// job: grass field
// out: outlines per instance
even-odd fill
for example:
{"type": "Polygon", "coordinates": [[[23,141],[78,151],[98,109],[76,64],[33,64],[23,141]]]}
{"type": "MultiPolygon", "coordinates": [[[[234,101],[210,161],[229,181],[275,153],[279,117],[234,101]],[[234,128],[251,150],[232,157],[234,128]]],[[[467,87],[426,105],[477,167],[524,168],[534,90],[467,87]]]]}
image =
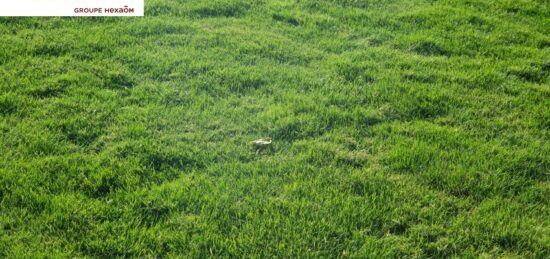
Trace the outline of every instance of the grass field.
{"type": "Polygon", "coordinates": [[[513,257],[550,258],[550,3],[546,0],[384,0],[257,0],[147,0],[144,18],[0,18],[0,257],[287,257],[513,257]],[[256,151],[250,141],[269,136],[274,142],[267,148],[256,151]]]}

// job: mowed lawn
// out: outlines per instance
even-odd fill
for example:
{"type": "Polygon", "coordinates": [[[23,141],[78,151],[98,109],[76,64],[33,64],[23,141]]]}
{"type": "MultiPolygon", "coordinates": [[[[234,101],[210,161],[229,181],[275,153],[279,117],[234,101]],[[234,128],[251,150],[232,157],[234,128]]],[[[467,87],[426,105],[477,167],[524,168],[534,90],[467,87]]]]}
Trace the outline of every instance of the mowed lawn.
{"type": "Polygon", "coordinates": [[[144,18],[0,18],[0,258],[32,257],[226,257],[281,258],[356,257],[505,257],[550,258],[550,3],[546,0],[389,0],[385,1],[365,0],[147,0],[144,18]],[[268,147],[257,151],[250,142],[269,137],[274,141],[268,147]]]}

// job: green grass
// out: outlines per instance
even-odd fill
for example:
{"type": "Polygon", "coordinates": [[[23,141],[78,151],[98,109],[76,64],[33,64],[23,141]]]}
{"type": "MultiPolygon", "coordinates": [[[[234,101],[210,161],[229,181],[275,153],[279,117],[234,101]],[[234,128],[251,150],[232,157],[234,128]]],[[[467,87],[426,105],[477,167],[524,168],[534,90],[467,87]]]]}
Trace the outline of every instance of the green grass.
{"type": "Polygon", "coordinates": [[[259,0],[167,1],[147,0],[145,18],[0,18],[0,257],[274,257],[515,257],[550,258],[550,3],[545,0],[449,0],[443,1],[375,0],[259,0]],[[272,147],[256,153],[250,142],[263,137],[272,137],[272,147]]]}

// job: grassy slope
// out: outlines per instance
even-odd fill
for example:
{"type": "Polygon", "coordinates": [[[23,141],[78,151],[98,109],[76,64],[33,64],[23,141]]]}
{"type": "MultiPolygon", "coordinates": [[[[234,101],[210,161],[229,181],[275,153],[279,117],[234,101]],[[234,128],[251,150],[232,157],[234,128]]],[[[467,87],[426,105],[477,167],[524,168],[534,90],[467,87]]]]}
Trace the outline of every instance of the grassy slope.
{"type": "Polygon", "coordinates": [[[169,1],[147,0],[146,18],[0,18],[0,257],[14,257],[26,255],[88,256],[209,255],[238,256],[438,256],[465,255],[550,257],[550,5],[544,0],[362,1],[358,0],[292,1],[262,0],[169,1]],[[256,154],[248,142],[266,135],[274,139],[273,148],[256,154]]]}

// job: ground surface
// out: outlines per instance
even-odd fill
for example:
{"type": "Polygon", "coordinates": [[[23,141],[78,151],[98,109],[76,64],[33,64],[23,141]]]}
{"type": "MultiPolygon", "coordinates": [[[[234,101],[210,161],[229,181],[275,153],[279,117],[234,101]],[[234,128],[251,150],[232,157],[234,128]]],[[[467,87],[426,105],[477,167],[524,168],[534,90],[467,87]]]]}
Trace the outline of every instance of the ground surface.
{"type": "Polygon", "coordinates": [[[146,0],[146,18],[0,18],[0,256],[155,256],[365,257],[438,257],[459,256],[550,257],[550,3],[544,0],[350,1],[241,1],[237,0],[185,1],[146,0]],[[257,152],[250,142],[263,137],[272,137],[272,146],[257,152]]]}

